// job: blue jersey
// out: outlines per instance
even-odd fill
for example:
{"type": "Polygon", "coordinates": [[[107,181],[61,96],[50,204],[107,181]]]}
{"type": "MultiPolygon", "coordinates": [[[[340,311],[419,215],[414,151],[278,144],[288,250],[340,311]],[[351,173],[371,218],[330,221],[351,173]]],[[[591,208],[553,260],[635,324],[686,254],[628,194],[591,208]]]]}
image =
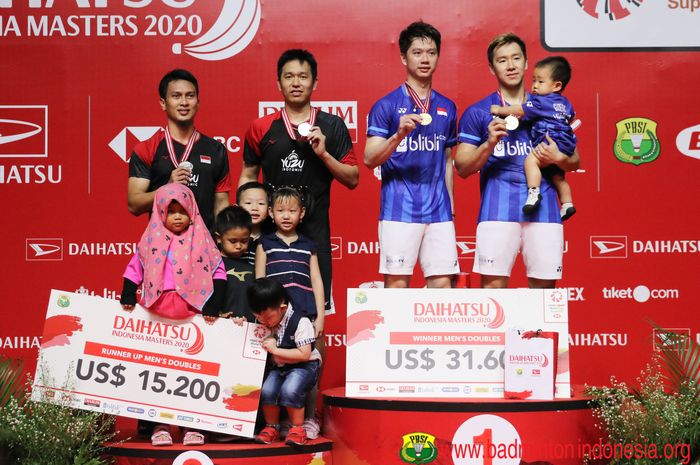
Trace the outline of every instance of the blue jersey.
{"type": "MultiPolygon", "coordinates": [[[[419,125],[401,141],[396,150],[381,166],[382,181],[380,215],[380,220],[394,221],[408,223],[433,223],[451,221],[452,215],[449,195],[445,180],[446,159],[445,149],[456,145],[456,105],[435,90],[431,91],[430,114],[433,120],[428,126],[419,125]]],[[[378,101],[372,108],[368,117],[367,136],[377,136],[387,139],[397,131],[400,117],[405,114],[421,113],[407,92],[405,86],[400,87],[378,101]]]]}
{"type": "Polygon", "coordinates": [[[546,140],[546,133],[556,142],[560,151],[570,156],[574,152],[577,141],[569,122],[574,118],[575,113],[570,101],[557,92],[545,95],[531,95],[523,106],[524,118],[531,121],[532,126],[531,133],[532,143],[534,147],[546,140]]]}
{"type": "MultiPolygon", "coordinates": [[[[530,134],[531,124],[527,121],[521,121],[520,125],[501,139],[480,172],[481,203],[478,221],[537,222],[561,223],[557,195],[547,178],[543,177],[540,189],[542,200],[540,207],[530,214],[524,214],[521,209],[527,198],[527,183],[524,171],[524,162],[527,155],[532,149],[530,134]]],[[[490,105],[501,105],[499,93],[494,93],[466,109],[460,119],[458,129],[458,141],[476,146],[480,145],[488,139],[488,125],[494,117],[490,113],[490,105]]]]}

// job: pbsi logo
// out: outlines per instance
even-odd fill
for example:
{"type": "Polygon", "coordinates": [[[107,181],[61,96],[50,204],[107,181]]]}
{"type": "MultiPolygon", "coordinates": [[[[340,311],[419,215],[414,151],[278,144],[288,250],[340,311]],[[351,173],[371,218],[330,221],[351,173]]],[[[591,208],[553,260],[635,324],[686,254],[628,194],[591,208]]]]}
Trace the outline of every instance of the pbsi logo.
{"type": "Polygon", "coordinates": [[[590,16],[597,19],[613,21],[622,19],[630,15],[633,11],[630,7],[638,7],[642,4],[644,0],[629,1],[625,1],[623,6],[622,0],[607,0],[603,1],[599,0],[579,0],[578,3],[582,10],[590,16]]]}
{"type": "Polygon", "coordinates": [[[343,241],[342,237],[336,237],[330,237],[331,255],[332,259],[342,259],[343,241]]]}
{"type": "Polygon", "coordinates": [[[627,258],[627,251],[628,243],[627,236],[590,236],[590,257],[595,259],[606,258],[612,258],[623,259],[627,258]]]}
{"type": "MultiPolygon", "coordinates": [[[[358,139],[358,118],[357,101],[315,101],[310,104],[324,112],[338,116],[343,120],[349,132],[353,143],[357,143],[358,139]]],[[[263,117],[281,111],[284,107],[284,101],[260,101],[258,107],[258,117],[263,117]]]]}
{"type": "Polygon", "coordinates": [[[660,144],[656,133],[657,125],[655,121],[646,118],[635,117],[622,120],[616,123],[617,134],[614,146],[614,152],[617,159],[622,162],[632,164],[636,166],[646,163],[652,162],[658,158],[660,154],[660,144]]]}
{"type": "Polygon", "coordinates": [[[63,261],[63,238],[27,238],[25,254],[26,261],[63,261]]]}
{"type": "Polygon", "coordinates": [[[48,105],[0,105],[0,158],[48,158],[48,105]]]}
{"type": "Polygon", "coordinates": [[[684,155],[696,159],[700,159],[700,125],[696,125],[682,130],[678,135],[676,139],[676,145],[678,150],[684,155]]]}
{"type": "Polygon", "coordinates": [[[458,256],[458,260],[462,261],[465,260],[474,260],[474,258],[476,247],[476,236],[457,236],[456,241],[458,256]]]}

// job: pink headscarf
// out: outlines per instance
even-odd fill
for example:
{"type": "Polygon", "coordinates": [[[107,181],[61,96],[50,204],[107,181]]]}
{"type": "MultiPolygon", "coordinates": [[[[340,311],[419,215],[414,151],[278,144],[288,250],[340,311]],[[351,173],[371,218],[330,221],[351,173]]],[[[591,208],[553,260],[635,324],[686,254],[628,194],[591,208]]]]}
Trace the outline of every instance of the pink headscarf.
{"type": "Polygon", "coordinates": [[[176,287],[174,291],[192,306],[200,310],[213,292],[213,283],[212,276],[222,258],[202,219],[192,191],[182,184],[170,183],[160,188],[156,191],[149,223],[137,247],[138,256],[144,270],[143,303],[148,309],[163,293],[164,267],[169,252],[176,287]],[[177,201],[189,215],[191,223],[188,229],[177,235],[169,231],[165,225],[168,207],[172,201],[177,201]]]}

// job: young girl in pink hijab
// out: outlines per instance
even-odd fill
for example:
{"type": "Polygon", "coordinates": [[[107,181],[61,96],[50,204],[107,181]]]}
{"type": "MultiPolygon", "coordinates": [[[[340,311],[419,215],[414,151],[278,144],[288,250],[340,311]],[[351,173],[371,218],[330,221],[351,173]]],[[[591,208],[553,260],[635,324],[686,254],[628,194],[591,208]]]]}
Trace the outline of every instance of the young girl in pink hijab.
{"type": "MultiPolygon", "coordinates": [[[[136,292],[139,285],[143,283],[141,304],[150,311],[162,317],[172,319],[185,319],[201,313],[208,323],[213,323],[218,315],[225,297],[227,277],[220,253],[202,219],[192,191],[184,185],[171,183],[156,190],[149,223],[138,244],[136,253],[129,263],[124,273],[124,284],[120,301],[125,310],[132,311],[136,303],[136,292]]],[[[152,445],[172,445],[168,425],[157,425],[152,436],[152,445]]],[[[204,436],[195,430],[186,431],[183,441],[184,445],[198,445],[204,442],[204,436]]]]}

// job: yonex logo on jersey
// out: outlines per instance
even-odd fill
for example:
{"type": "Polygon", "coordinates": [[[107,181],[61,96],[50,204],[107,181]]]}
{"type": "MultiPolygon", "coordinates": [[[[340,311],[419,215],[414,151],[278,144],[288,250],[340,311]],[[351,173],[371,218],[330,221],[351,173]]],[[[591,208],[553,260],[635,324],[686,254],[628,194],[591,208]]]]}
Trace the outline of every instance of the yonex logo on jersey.
{"type": "Polygon", "coordinates": [[[290,172],[299,172],[303,171],[305,160],[301,160],[296,152],[292,151],[288,156],[281,160],[282,166],[283,171],[290,172]]]}
{"type": "Polygon", "coordinates": [[[510,156],[527,156],[532,149],[530,143],[526,143],[521,141],[516,141],[513,143],[506,141],[502,140],[498,142],[498,143],[494,149],[493,155],[497,157],[510,156]]]}
{"type": "MultiPolygon", "coordinates": [[[[420,135],[414,138],[411,134],[403,139],[396,149],[396,153],[405,152],[409,150],[413,152],[418,151],[441,151],[441,146],[440,141],[441,137],[435,134],[431,137],[420,135]]],[[[444,136],[442,136],[443,140],[444,136]]]]}
{"type": "Polygon", "coordinates": [[[404,107],[400,108],[399,107],[398,112],[400,114],[406,114],[407,110],[407,108],[402,108],[404,107]]]}

